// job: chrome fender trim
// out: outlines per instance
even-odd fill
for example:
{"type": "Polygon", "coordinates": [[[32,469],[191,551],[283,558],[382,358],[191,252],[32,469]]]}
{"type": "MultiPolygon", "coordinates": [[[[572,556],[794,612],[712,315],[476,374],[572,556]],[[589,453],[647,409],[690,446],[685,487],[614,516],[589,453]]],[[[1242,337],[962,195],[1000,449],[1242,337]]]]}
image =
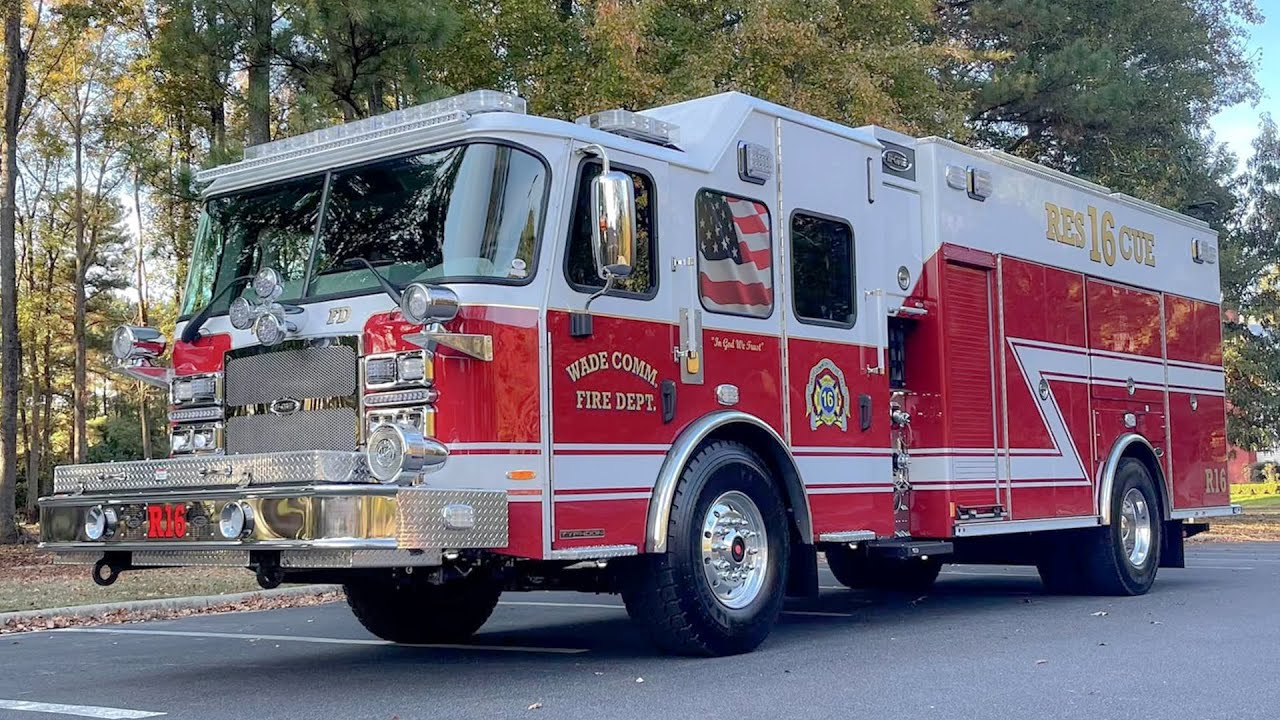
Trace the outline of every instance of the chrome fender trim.
{"type": "Polygon", "coordinates": [[[1127,433],[1119,437],[1114,443],[1105,463],[1101,468],[1098,483],[1098,509],[1101,525],[1109,525],[1111,512],[1110,501],[1116,472],[1120,461],[1128,449],[1135,444],[1139,444],[1156,459],[1157,472],[1155,480],[1163,508],[1163,519],[1170,519],[1171,505],[1164,470],[1160,463],[1160,458],[1156,453],[1154,448],[1146,438],[1136,433],[1127,433]]]}
{"type": "MultiPolygon", "coordinates": [[[[779,478],[792,507],[799,534],[803,542],[812,543],[813,534],[809,503],[794,458],[782,437],[763,420],[742,411],[725,410],[713,412],[703,416],[686,427],[675,440],[667,454],[658,476],[650,501],[646,526],[646,553],[662,553],[666,551],[667,533],[675,490],[681,474],[699,445],[716,430],[732,424],[744,424],[767,433],[790,466],[791,476],[779,478]]],[[[765,448],[756,448],[762,453],[765,448]]]]}

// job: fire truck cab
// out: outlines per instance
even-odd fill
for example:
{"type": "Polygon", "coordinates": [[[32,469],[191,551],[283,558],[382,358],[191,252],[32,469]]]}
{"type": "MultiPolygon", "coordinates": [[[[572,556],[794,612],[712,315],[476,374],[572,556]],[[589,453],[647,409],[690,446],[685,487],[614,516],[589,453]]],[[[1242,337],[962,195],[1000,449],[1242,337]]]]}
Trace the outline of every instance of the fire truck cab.
{"type": "Polygon", "coordinates": [[[404,643],[458,642],[480,629],[504,591],[562,588],[617,593],[662,649],[689,655],[748,652],[765,639],[787,596],[817,594],[819,553],[840,582],[852,588],[927,590],[944,562],[1035,564],[1050,592],[1145,594],[1160,567],[1181,566],[1183,537],[1206,528],[1202,518],[1239,512],[1228,499],[1216,233],[1204,223],[1003,153],[871,127],[851,128],[733,92],[640,112],[606,111],[569,122],[527,115],[522,98],[483,90],[247,149],[243,161],[202,172],[206,197],[173,350],[155,329],[122,326],[113,340],[122,373],[164,389],[170,399],[171,458],[56,468],[54,495],[41,499],[42,543],[63,562],[92,562],[94,579],[108,585],[122,571],[149,567],[226,565],[252,568],[265,588],[288,582],[341,582],[356,616],[374,635],[404,643]]]}

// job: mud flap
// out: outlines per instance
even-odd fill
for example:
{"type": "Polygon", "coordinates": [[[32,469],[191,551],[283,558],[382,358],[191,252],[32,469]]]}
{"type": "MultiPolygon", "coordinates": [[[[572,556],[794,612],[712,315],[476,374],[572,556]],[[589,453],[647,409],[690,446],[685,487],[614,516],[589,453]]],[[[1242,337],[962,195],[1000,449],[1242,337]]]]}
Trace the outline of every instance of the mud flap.
{"type": "Polygon", "coordinates": [[[1178,520],[1164,522],[1164,529],[1159,567],[1166,568],[1185,568],[1185,562],[1183,522],[1178,520]]]}
{"type": "Polygon", "coordinates": [[[815,545],[797,542],[793,539],[786,583],[786,597],[815,598],[819,593],[817,554],[815,545]]]}

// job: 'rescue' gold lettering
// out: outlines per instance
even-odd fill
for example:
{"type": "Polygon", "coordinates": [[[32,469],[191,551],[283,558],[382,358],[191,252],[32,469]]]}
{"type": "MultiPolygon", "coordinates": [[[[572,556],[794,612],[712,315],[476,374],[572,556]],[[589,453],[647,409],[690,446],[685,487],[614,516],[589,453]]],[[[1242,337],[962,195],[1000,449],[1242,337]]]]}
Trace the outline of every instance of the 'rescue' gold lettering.
{"type": "Polygon", "coordinates": [[[1117,259],[1151,267],[1156,267],[1155,234],[1127,226],[1117,227],[1112,211],[1099,212],[1098,208],[1091,205],[1083,212],[1052,203],[1045,202],[1046,239],[1087,250],[1090,261],[1114,266],[1117,259]]]}
{"type": "Polygon", "coordinates": [[[577,382],[584,377],[607,368],[623,371],[639,377],[652,387],[657,387],[657,370],[645,360],[631,354],[618,351],[599,351],[582,356],[564,368],[573,382],[577,382]]]}

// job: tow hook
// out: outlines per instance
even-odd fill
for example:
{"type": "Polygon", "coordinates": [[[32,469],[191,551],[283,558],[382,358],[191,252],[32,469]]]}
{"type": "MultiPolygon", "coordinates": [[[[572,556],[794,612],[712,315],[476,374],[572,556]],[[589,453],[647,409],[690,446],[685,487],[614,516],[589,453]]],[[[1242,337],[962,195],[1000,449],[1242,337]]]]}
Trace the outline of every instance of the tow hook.
{"type": "Polygon", "coordinates": [[[106,587],[114,584],[123,570],[129,569],[127,565],[121,565],[116,563],[113,558],[105,556],[96,561],[91,571],[91,575],[94,582],[99,586],[106,587]]]}
{"type": "Polygon", "coordinates": [[[278,587],[284,582],[284,571],[278,566],[259,567],[256,573],[256,578],[257,582],[261,588],[270,590],[278,587]]]}

